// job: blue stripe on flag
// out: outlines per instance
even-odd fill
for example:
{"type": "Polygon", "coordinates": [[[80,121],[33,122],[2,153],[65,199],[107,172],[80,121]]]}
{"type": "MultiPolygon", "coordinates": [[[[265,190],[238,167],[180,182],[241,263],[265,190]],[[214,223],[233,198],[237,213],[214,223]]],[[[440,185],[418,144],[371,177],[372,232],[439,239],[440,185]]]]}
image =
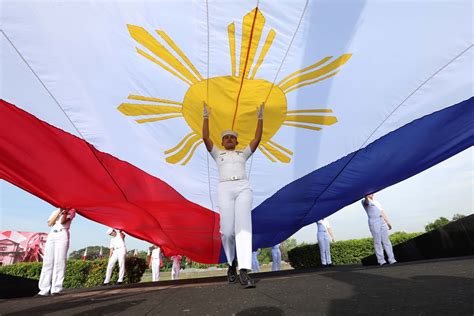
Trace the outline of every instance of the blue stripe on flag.
{"type": "Polygon", "coordinates": [[[369,193],[375,192],[408,178],[474,145],[474,97],[416,120],[380,138],[367,146],[305,176],[285,186],[252,211],[253,229],[253,249],[270,247],[288,238],[301,228],[329,215],[358,200],[369,193]]]}

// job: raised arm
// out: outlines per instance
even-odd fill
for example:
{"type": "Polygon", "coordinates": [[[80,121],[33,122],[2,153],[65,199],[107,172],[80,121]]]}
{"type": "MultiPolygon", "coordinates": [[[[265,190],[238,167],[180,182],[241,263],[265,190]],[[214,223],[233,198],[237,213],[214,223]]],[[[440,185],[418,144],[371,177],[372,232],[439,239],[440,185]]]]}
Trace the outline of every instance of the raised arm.
{"type": "Polygon", "coordinates": [[[203,125],[202,138],[208,152],[211,152],[213,147],[213,143],[209,135],[209,113],[207,105],[204,101],[203,104],[203,125]]]}
{"type": "Polygon", "coordinates": [[[249,145],[252,152],[255,152],[262,138],[263,130],[263,115],[265,103],[263,102],[257,111],[257,117],[258,119],[257,126],[254,139],[251,141],[249,145]]]}
{"type": "Polygon", "coordinates": [[[51,227],[55,224],[56,220],[62,215],[62,211],[65,209],[62,208],[56,212],[48,221],[48,226],[51,227]]]}

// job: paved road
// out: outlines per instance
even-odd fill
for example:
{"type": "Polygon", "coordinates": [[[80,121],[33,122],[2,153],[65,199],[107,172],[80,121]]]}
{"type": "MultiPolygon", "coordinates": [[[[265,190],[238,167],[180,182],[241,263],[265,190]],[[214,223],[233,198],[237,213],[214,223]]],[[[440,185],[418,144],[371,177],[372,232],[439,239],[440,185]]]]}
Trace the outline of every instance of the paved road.
{"type": "Polygon", "coordinates": [[[222,277],[152,283],[81,290],[72,290],[59,297],[13,299],[0,301],[0,315],[35,315],[39,314],[62,315],[117,315],[316,315],[470,315],[474,315],[474,257],[424,261],[379,267],[343,266],[333,268],[258,274],[258,288],[244,290],[235,285],[228,285],[222,277]]]}

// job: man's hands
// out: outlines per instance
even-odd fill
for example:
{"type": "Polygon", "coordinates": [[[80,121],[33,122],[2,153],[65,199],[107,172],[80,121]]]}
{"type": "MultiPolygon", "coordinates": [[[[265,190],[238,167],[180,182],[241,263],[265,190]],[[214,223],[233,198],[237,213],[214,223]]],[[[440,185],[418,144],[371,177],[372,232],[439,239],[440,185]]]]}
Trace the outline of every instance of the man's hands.
{"type": "Polygon", "coordinates": [[[207,105],[206,102],[203,101],[203,118],[208,119],[209,117],[209,110],[207,105]]]}

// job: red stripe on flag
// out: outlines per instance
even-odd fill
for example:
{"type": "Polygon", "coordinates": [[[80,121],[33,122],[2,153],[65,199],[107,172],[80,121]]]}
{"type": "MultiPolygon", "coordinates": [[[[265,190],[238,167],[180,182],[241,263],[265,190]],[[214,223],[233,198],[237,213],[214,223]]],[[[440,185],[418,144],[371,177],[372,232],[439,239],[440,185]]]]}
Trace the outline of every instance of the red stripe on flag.
{"type": "Polygon", "coordinates": [[[219,215],[214,212],[187,200],[169,185],[132,165],[106,153],[101,152],[85,141],[45,122],[5,101],[0,100],[0,177],[11,183],[56,206],[76,208],[80,214],[92,220],[124,231],[133,236],[159,245],[167,256],[176,255],[184,255],[195,261],[206,263],[217,263],[220,255],[221,243],[219,231],[219,215]]]}

